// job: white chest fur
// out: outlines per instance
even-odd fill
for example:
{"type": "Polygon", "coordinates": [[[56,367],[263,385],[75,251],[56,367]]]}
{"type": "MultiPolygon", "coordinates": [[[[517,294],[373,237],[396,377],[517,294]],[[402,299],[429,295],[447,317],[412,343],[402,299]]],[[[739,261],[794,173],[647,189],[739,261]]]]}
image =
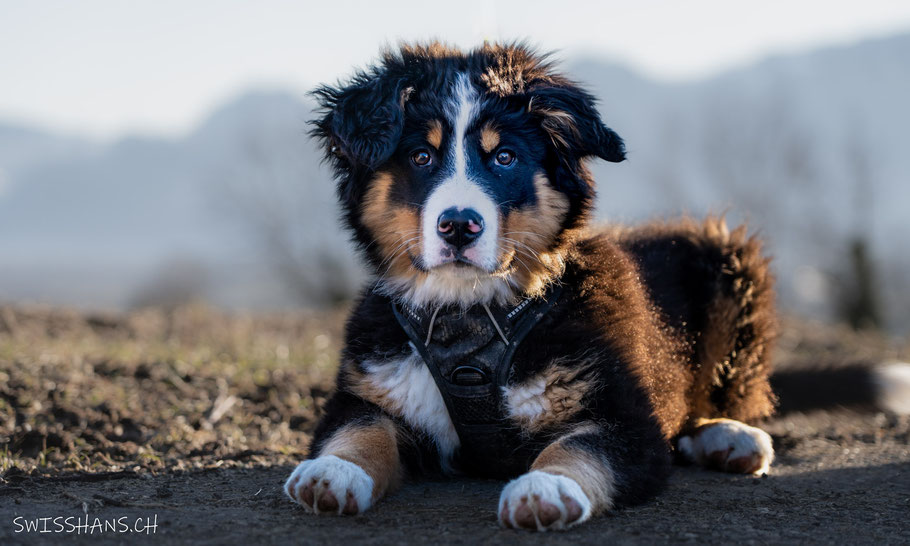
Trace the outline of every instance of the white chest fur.
{"type": "Polygon", "coordinates": [[[383,393],[382,407],[403,419],[414,428],[429,435],[434,441],[439,451],[443,467],[447,468],[453,454],[460,442],[448,413],[443,399],[431,374],[416,351],[411,347],[412,353],[402,359],[390,361],[366,361],[362,364],[366,372],[364,380],[370,383],[374,391],[383,393]]]}

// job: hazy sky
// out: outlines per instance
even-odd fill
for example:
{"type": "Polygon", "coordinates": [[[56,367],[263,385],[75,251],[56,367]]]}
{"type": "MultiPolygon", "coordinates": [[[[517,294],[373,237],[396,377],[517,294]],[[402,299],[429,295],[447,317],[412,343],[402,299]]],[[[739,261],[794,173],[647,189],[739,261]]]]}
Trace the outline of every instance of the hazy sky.
{"type": "Polygon", "coordinates": [[[317,82],[336,79],[373,58],[381,45],[403,39],[438,38],[467,47],[486,39],[524,38],[546,49],[559,49],[563,57],[592,52],[621,62],[655,78],[690,79],[767,56],[910,30],[910,0],[792,0],[788,1],[678,0],[571,1],[567,0],[473,0],[441,2],[385,1],[299,1],[261,0],[244,2],[224,0],[0,0],[0,120],[28,123],[107,138],[131,131],[176,134],[186,131],[217,104],[250,87],[283,87],[301,93],[317,82]]]}

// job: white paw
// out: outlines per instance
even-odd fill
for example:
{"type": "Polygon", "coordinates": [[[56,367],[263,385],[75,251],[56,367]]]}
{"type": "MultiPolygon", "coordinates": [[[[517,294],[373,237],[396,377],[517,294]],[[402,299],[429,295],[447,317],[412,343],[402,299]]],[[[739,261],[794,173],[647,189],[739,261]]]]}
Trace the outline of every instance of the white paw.
{"type": "Polygon", "coordinates": [[[304,507],[307,511],[319,514],[351,515],[364,512],[370,507],[373,488],[373,480],[360,466],[331,455],[327,455],[301,462],[292,473],[285,485],[284,490],[290,498],[304,507]]]}
{"type": "Polygon", "coordinates": [[[580,523],[588,519],[591,514],[591,503],[576,481],[570,478],[540,471],[532,471],[508,483],[503,490],[499,502],[499,520],[501,525],[512,528],[535,529],[541,531],[553,529],[564,529],[580,523]]]}
{"type": "Polygon", "coordinates": [[[678,448],[687,459],[701,465],[728,472],[759,475],[767,473],[774,458],[774,454],[771,437],[761,429],[749,426],[737,421],[724,419],[702,426],[694,436],[684,436],[679,439],[678,448]]]}

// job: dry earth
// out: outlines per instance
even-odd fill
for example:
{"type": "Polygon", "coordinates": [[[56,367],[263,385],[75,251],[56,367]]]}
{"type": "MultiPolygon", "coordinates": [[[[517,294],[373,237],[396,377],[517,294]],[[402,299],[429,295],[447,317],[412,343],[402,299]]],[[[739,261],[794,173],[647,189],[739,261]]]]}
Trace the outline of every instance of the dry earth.
{"type": "MultiPolygon", "coordinates": [[[[498,529],[494,510],[501,483],[470,480],[412,483],[365,515],[345,519],[310,517],[281,496],[280,485],[304,451],[334,374],[343,313],[250,315],[219,313],[198,305],[170,310],[144,310],[125,315],[86,314],[52,309],[0,307],[0,544],[41,543],[74,540],[91,544],[112,542],[191,543],[427,543],[502,544],[528,541],[569,544],[618,542],[647,544],[668,542],[813,543],[910,543],[910,419],[877,412],[836,411],[786,414],[763,425],[773,435],[779,458],[771,476],[760,478],[732,476],[689,468],[678,468],[665,494],[642,506],[623,510],[570,531],[542,536],[498,529]],[[56,530],[55,517],[67,529],[76,522],[118,521],[117,530],[153,521],[158,527],[144,532],[39,533],[56,530]],[[37,530],[25,531],[26,522],[37,522],[37,530]]],[[[877,361],[908,356],[908,343],[790,319],[785,323],[778,360],[781,368],[877,361]]]]}

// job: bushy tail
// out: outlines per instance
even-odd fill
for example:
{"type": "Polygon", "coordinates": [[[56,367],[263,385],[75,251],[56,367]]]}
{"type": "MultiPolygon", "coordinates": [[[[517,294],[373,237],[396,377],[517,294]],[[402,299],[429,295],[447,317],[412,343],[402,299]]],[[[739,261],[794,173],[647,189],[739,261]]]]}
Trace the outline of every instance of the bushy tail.
{"type": "Polygon", "coordinates": [[[814,410],[834,409],[840,407],[863,411],[878,410],[904,415],[910,414],[910,364],[901,362],[888,362],[880,364],[853,364],[839,367],[789,370],[777,370],[771,377],[771,386],[779,398],[778,413],[799,412],[814,410]]]}

